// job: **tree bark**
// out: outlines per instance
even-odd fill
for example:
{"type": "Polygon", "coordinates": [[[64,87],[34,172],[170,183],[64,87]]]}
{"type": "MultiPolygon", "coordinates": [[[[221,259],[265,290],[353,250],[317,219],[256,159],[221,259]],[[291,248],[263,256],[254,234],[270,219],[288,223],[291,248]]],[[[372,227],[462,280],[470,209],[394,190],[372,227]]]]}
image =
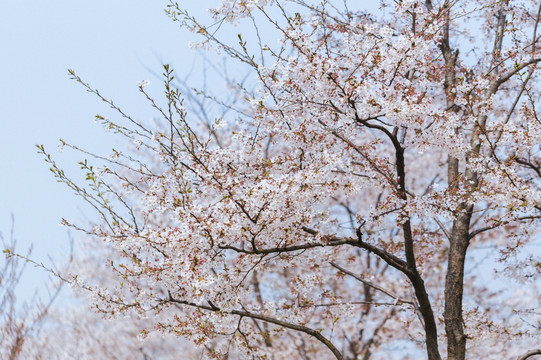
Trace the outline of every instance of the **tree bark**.
{"type": "Polygon", "coordinates": [[[471,217],[472,206],[462,210],[466,212],[459,216],[454,222],[451,236],[445,287],[445,301],[444,314],[445,328],[447,336],[447,344],[448,360],[464,360],[466,355],[466,337],[464,327],[462,311],[464,272],[466,254],[469,243],[469,229],[471,217]]]}

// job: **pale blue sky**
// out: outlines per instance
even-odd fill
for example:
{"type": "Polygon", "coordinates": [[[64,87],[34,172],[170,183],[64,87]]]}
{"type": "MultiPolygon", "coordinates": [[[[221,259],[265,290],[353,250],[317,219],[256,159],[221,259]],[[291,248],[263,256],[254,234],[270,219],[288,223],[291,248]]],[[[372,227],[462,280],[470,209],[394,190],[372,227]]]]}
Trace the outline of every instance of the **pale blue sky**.
{"type": "MultiPolygon", "coordinates": [[[[181,72],[188,70],[198,55],[189,49],[190,35],[167,17],[163,12],[168,1],[128,0],[27,0],[27,1],[0,1],[1,84],[0,89],[0,157],[2,172],[0,179],[0,231],[6,235],[10,228],[10,213],[15,215],[15,232],[19,242],[19,251],[33,242],[35,248],[34,258],[45,261],[48,253],[60,261],[68,249],[67,230],[59,226],[60,218],[80,219],[96,215],[82,208],[82,203],[64,186],[56,182],[42,158],[36,152],[35,144],[42,144],[65,164],[75,164],[83,156],[57,152],[59,138],[104,153],[113,142],[93,120],[95,113],[107,112],[107,106],[68,77],[67,69],[72,68],[82,77],[132,114],[148,117],[152,116],[136,86],[138,80],[149,79],[157,88],[160,81],[152,76],[149,69],[160,73],[162,63],[169,63],[181,72]]],[[[212,1],[192,2],[188,5],[197,13],[203,12],[212,1]]],[[[73,165],[66,169],[77,172],[78,167],[73,165]]]]}

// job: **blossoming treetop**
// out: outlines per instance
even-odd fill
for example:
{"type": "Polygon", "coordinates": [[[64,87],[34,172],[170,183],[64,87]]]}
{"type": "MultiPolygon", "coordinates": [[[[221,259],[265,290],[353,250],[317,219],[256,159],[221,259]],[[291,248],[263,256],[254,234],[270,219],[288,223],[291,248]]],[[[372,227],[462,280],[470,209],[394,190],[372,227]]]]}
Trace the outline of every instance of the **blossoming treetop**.
{"type": "Polygon", "coordinates": [[[173,2],[166,9],[171,18],[202,37],[201,46],[212,46],[248,67],[259,83],[252,89],[238,87],[242,102],[235,105],[237,117],[199,125],[187,113],[170,68],[165,66],[165,105],[159,105],[140,83],[140,90],[158,112],[159,121],[151,125],[134,120],[73,73],[73,77],[121,113],[124,123],[98,117],[107,127],[136,142],[135,151],[115,151],[100,169],[82,161],[90,185],[78,186],[47,156],[55,175],[95,207],[101,220],[89,230],[70,224],[110,244],[121,255],[109,264],[119,280],[106,287],[96,287],[77,278],[73,281],[93,290],[101,310],[111,312],[162,313],[158,329],[190,338],[207,349],[206,356],[222,359],[233,351],[249,359],[362,359],[417,358],[422,350],[430,360],[475,358],[500,359],[526,354],[533,336],[540,336],[535,291],[540,259],[525,256],[540,224],[541,125],[536,106],[540,93],[537,64],[540,60],[538,25],[541,5],[534,1],[485,0],[479,1],[383,1],[379,12],[371,13],[334,0],[314,4],[302,0],[256,1],[225,1],[211,12],[217,23],[208,27],[173,2]],[[528,287],[516,285],[508,293],[475,281],[480,268],[487,271],[492,261],[464,275],[474,262],[491,255],[508,278],[533,281],[528,287]],[[253,24],[253,37],[239,35],[237,44],[228,40],[227,34],[237,24],[253,24]],[[520,321],[527,312],[530,322],[520,321]],[[512,294],[521,290],[520,300],[512,294]]]}

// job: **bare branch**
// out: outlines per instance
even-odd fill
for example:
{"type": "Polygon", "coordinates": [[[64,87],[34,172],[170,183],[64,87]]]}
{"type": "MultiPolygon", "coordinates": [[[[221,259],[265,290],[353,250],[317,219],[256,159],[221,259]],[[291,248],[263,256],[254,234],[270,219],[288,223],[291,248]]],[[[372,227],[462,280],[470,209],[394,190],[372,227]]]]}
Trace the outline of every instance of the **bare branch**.
{"type": "Polygon", "coordinates": [[[451,240],[451,235],[446,228],[439,220],[437,217],[433,217],[434,220],[438,225],[443,232],[447,239],[450,240],[451,240]]]}

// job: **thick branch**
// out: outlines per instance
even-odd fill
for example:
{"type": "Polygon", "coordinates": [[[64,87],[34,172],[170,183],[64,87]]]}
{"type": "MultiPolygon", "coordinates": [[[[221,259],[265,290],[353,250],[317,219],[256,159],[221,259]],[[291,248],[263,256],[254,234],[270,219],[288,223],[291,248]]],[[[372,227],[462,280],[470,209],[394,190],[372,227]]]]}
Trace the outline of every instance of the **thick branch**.
{"type": "Polygon", "coordinates": [[[228,245],[220,245],[218,246],[220,249],[231,250],[241,253],[250,254],[262,254],[279,253],[283,253],[304,250],[319,247],[336,246],[348,244],[353,245],[357,245],[357,241],[353,239],[349,238],[331,238],[329,242],[323,243],[320,242],[316,243],[311,243],[288,246],[262,249],[256,249],[248,250],[228,245]]]}
{"type": "Polygon", "coordinates": [[[533,59],[516,66],[510,71],[505,74],[495,81],[494,85],[493,92],[497,92],[496,91],[499,87],[501,85],[507,81],[512,77],[518,73],[525,68],[533,64],[536,64],[541,61],[541,58],[533,58],[533,59]]]}
{"type": "Polygon", "coordinates": [[[529,352],[523,355],[516,360],[525,360],[535,355],[541,355],[541,349],[538,349],[530,351],[529,352]]]}
{"type": "MultiPolygon", "coordinates": [[[[416,297],[419,303],[419,310],[425,323],[425,328],[427,351],[429,360],[438,360],[442,358],[439,353],[437,335],[437,328],[434,315],[428,295],[425,288],[424,281],[418,272],[415,265],[415,259],[410,259],[406,262],[389,253],[374,246],[366,243],[362,241],[362,233],[358,227],[357,234],[359,241],[356,245],[375,254],[391,266],[405,274],[410,280],[415,291],[416,297]]],[[[411,237],[411,229],[406,226],[404,232],[409,234],[405,240],[406,252],[409,247],[413,248],[413,241],[411,237]]],[[[412,256],[413,250],[411,250],[410,257],[412,256]]],[[[409,220],[405,223],[409,224],[409,220]]]]}
{"type": "Polygon", "coordinates": [[[517,157],[517,158],[514,159],[516,162],[532,169],[536,172],[539,177],[541,177],[541,167],[539,166],[537,166],[528,161],[517,157]]]}
{"type": "MultiPolygon", "coordinates": [[[[497,74],[499,73],[499,66],[503,41],[505,33],[506,20],[506,16],[503,5],[498,12],[497,19],[498,19],[496,27],[496,31],[493,49],[492,54],[493,56],[491,66],[493,72],[497,74]]],[[[507,6],[508,0],[506,0],[505,3],[507,6]]]]}

